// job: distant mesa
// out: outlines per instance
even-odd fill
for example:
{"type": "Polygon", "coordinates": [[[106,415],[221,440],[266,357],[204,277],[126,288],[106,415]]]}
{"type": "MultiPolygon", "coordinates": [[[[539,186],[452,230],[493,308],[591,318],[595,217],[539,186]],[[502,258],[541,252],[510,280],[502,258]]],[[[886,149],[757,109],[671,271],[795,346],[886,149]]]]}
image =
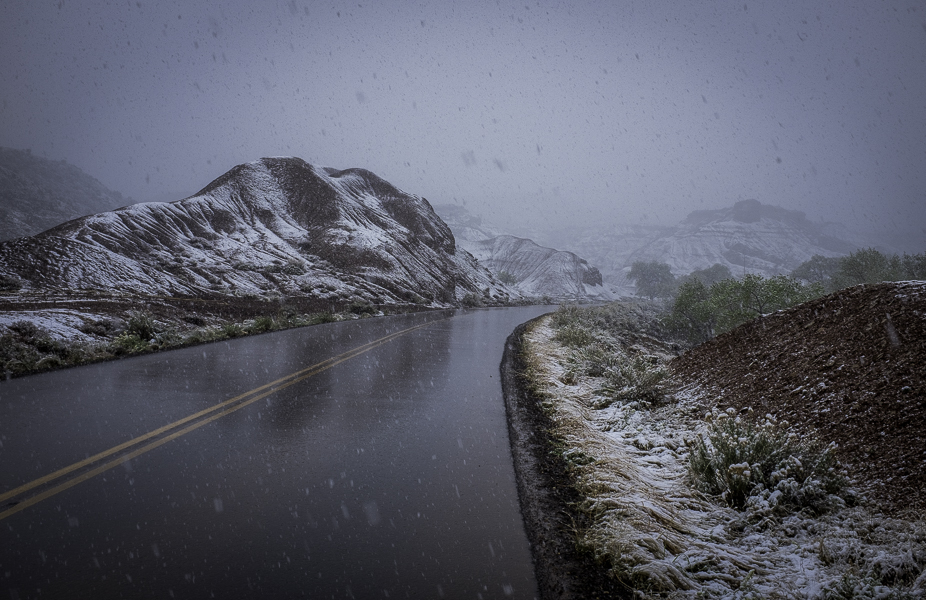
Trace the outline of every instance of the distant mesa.
{"type": "Polygon", "coordinates": [[[787,273],[815,255],[840,256],[850,253],[854,248],[852,244],[830,234],[823,225],[809,221],[804,213],[761,203],[755,199],[736,202],[732,207],[715,210],[693,211],[670,233],[652,240],[629,256],[626,267],[638,260],[655,260],[668,263],[676,274],[684,274],[719,263],[728,267],[733,274],[752,273],[768,276],[787,273]]]}
{"type": "Polygon", "coordinates": [[[189,198],[169,203],[142,203],[73,220],[33,236],[0,243],[0,276],[22,281],[22,292],[84,293],[99,289],[139,295],[228,296],[267,298],[300,295],[343,303],[360,300],[377,304],[457,305],[466,295],[486,304],[504,303],[518,296],[517,292],[497,280],[468,253],[457,251],[453,234],[424,198],[404,192],[363,168],[339,170],[314,166],[296,157],[265,158],[234,167],[189,198]]]}
{"type": "Polygon", "coordinates": [[[605,281],[622,294],[633,293],[634,287],[626,276],[635,261],[654,261],[668,263],[674,275],[683,275],[718,264],[726,266],[736,277],[748,272],[765,276],[786,274],[814,255],[831,256],[845,256],[860,246],[848,232],[833,224],[816,223],[809,220],[803,212],[790,210],[751,199],[739,201],[726,208],[692,211],[676,226],[613,225],[596,228],[575,228],[550,235],[551,241],[586,258],[601,270],[605,281]]]}

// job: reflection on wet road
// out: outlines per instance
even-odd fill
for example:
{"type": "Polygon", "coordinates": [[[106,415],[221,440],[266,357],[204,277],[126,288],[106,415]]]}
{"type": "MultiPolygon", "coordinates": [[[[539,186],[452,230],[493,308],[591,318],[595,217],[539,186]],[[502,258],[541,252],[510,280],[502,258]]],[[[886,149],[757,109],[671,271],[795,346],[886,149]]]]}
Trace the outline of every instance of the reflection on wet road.
{"type": "Polygon", "coordinates": [[[397,316],[298,329],[8,381],[0,384],[0,586],[14,597],[367,597],[530,598],[536,594],[529,550],[518,511],[498,370],[505,338],[516,325],[548,309],[531,307],[397,316]]]}

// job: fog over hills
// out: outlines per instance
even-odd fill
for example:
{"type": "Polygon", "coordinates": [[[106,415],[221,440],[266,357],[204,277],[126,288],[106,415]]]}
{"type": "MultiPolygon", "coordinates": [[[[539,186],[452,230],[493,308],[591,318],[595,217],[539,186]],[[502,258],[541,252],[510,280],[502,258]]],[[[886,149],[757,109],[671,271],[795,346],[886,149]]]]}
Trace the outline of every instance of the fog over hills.
{"type": "Polygon", "coordinates": [[[193,196],[171,203],[143,203],[71,221],[32,237],[0,243],[0,275],[22,281],[23,291],[79,291],[104,290],[146,295],[235,296],[305,295],[336,300],[363,300],[379,304],[404,303],[452,305],[468,294],[476,294],[485,302],[506,301],[515,292],[499,282],[467,253],[457,250],[452,233],[423,198],[404,192],[364,169],[338,170],[313,166],[297,158],[266,158],[234,167],[193,196]]]}
{"type": "Polygon", "coordinates": [[[843,256],[860,247],[875,245],[837,225],[814,222],[807,219],[804,213],[761,203],[755,200],[743,200],[723,209],[694,211],[674,227],[631,225],[551,231],[543,240],[580,254],[599,267],[606,282],[625,292],[633,286],[625,277],[634,261],[657,261],[669,264],[674,274],[683,275],[718,263],[727,266],[734,275],[752,273],[767,276],[787,273],[814,255],[843,256]]]}
{"type": "Polygon", "coordinates": [[[107,188],[97,180],[80,169],[63,161],[54,161],[33,155],[30,151],[0,148],[0,241],[36,234],[64,222],[78,217],[106,211],[128,204],[130,200],[107,188]]]}
{"type": "Polygon", "coordinates": [[[788,272],[815,254],[826,256],[838,256],[847,254],[855,248],[849,243],[829,235],[823,227],[808,220],[804,213],[762,204],[754,199],[735,202],[732,207],[716,210],[703,210],[690,213],[671,234],[657,238],[629,256],[630,261],[643,260],[656,260],[669,263],[676,273],[686,273],[718,263],[725,265],[734,273],[752,272],[768,276],[788,272]]]}

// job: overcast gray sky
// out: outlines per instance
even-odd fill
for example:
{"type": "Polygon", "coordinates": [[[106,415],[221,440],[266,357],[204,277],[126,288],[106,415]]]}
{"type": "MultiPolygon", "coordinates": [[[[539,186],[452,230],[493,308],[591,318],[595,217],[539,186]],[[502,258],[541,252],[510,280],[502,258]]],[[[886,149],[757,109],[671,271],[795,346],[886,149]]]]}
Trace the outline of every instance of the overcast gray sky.
{"type": "Polygon", "coordinates": [[[272,2],[3,0],[0,44],[0,144],[71,162],[134,200],[190,195],[236,164],[267,156],[294,155],[324,166],[368,168],[407,191],[427,197],[433,203],[459,202],[491,218],[514,214],[565,224],[675,223],[692,209],[724,207],[746,197],[807,212],[810,218],[922,232],[926,224],[926,4],[921,0],[750,1],[452,2],[272,2]]]}

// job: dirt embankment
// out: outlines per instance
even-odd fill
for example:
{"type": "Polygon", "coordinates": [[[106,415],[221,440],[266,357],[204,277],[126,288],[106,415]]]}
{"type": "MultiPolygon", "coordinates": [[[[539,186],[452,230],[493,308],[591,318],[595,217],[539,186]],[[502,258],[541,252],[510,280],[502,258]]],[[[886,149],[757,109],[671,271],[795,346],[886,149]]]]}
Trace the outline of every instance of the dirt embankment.
{"type": "Polygon", "coordinates": [[[769,413],[825,441],[839,444],[839,455],[870,500],[886,512],[896,514],[922,514],[926,504],[926,282],[897,282],[853,287],[785,311],[781,311],[746,324],[689,351],[671,363],[677,381],[695,381],[714,395],[714,406],[743,408],[752,406],[759,414],[769,413]]]}

